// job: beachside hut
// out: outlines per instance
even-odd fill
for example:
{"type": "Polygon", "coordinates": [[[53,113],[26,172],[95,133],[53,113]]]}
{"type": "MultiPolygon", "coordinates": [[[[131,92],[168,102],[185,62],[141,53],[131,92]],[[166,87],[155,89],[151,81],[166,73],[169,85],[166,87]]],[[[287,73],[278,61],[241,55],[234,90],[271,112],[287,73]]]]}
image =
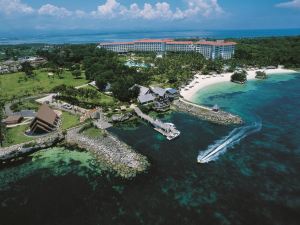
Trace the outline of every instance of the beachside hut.
{"type": "Polygon", "coordinates": [[[212,110],[215,112],[219,112],[220,109],[218,105],[217,104],[213,106],[212,110]]]}
{"type": "Polygon", "coordinates": [[[30,125],[30,129],[32,134],[36,134],[49,133],[55,131],[59,123],[59,117],[54,110],[53,110],[48,106],[44,104],[39,109],[36,116],[30,125]]]}

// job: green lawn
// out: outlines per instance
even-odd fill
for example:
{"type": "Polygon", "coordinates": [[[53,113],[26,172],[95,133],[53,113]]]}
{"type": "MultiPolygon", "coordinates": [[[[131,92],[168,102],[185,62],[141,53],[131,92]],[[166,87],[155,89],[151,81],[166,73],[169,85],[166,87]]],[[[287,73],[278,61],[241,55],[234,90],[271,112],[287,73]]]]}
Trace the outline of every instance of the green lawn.
{"type": "Polygon", "coordinates": [[[67,112],[62,112],[62,125],[61,127],[63,130],[68,129],[77,125],[80,123],[80,119],[79,116],[74,115],[67,112]]]}
{"type": "Polygon", "coordinates": [[[35,95],[48,92],[54,87],[63,84],[74,86],[82,85],[88,82],[87,80],[83,78],[79,79],[75,79],[69,71],[64,71],[60,78],[56,76],[52,77],[48,77],[48,73],[40,70],[36,70],[36,78],[27,78],[22,72],[10,74],[2,75],[0,77],[0,85],[1,97],[7,100],[13,99],[14,98],[18,98],[26,96],[35,95]]]}
{"type": "MultiPolygon", "coordinates": [[[[78,98],[79,101],[88,102],[95,104],[99,104],[101,106],[107,106],[111,107],[115,105],[117,102],[117,100],[113,97],[108,95],[101,92],[99,92],[92,98],[86,98],[83,96],[80,98],[78,98]]],[[[82,88],[83,89],[87,89],[98,90],[98,89],[92,86],[89,85],[82,88]]]]}
{"type": "Polygon", "coordinates": [[[105,132],[97,128],[93,127],[92,127],[90,128],[89,128],[83,131],[83,134],[91,138],[95,138],[103,136],[104,133],[105,132]]]}
{"type": "Polygon", "coordinates": [[[114,98],[105,94],[101,93],[98,94],[100,94],[100,98],[99,100],[100,104],[113,105],[118,101],[114,98]]]}
{"type": "Polygon", "coordinates": [[[31,137],[29,137],[24,135],[25,131],[29,128],[29,125],[23,125],[21,126],[16,127],[12,128],[9,128],[7,129],[6,140],[4,144],[4,146],[9,146],[19,144],[25,142],[31,141],[35,139],[31,137]]]}
{"type": "Polygon", "coordinates": [[[86,89],[95,90],[99,90],[95,87],[90,85],[86,85],[88,86],[85,86],[79,89],[86,89]]]}

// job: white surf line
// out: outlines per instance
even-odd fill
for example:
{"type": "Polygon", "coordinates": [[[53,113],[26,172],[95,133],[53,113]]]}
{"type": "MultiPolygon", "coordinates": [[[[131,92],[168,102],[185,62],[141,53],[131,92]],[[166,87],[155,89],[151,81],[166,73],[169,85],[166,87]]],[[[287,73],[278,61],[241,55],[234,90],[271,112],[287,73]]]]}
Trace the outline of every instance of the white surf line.
{"type": "Polygon", "coordinates": [[[216,160],[220,154],[224,153],[228,148],[232,147],[244,138],[252,134],[261,130],[262,124],[261,122],[256,122],[252,125],[236,128],[232,131],[225,137],[218,141],[214,144],[208,147],[208,149],[204,151],[200,151],[198,156],[197,159],[198,163],[207,163],[211,161],[216,160]]]}

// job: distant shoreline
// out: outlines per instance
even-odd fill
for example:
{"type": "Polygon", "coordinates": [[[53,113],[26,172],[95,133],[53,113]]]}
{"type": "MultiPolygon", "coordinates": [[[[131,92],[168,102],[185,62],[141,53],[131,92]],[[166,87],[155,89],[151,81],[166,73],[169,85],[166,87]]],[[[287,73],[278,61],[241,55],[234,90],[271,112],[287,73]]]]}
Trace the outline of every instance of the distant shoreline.
{"type": "Polygon", "coordinates": [[[286,37],[300,36],[300,28],[292,28],[290,29],[246,29],[238,30],[232,29],[224,30],[220,29],[212,30],[208,29],[200,30],[183,30],[159,31],[155,30],[143,31],[144,30],[134,32],[130,31],[121,31],[123,32],[111,31],[104,32],[98,31],[72,31],[48,33],[40,31],[24,32],[10,33],[0,32],[0,45],[46,44],[55,44],[95,44],[100,42],[113,41],[129,41],[146,38],[162,38],[187,39],[191,38],[210,39],[229,39],[252,38],[286,37]]]}
{"type": "MultiPolygon", "coordinates": [[[[202,89],[209,86],[220,83],[229,82],[231,82],[231,75],[234,73],[224,73],[220,74],[206,75],[196,74],[193,80],[187,85],[183,88],[181,89],[180,93],[183,98],[189,101],[193,101],[194,96],[202,89]],[[208,78],[203,79],[201,78],[206,77],[208,78]]],[[[297,73],[297,71],[289,69],[277,68],[279,69],[269,69],[265,70],[266,74],[269,75],[281,74],[290,73],[297,73]]],[[[255,78],[256,74],[256,71],[263,71],[261,70],[247,70],[248,75],[247,76],[247,80],[252,80],[257,78],[255,78]]]]}

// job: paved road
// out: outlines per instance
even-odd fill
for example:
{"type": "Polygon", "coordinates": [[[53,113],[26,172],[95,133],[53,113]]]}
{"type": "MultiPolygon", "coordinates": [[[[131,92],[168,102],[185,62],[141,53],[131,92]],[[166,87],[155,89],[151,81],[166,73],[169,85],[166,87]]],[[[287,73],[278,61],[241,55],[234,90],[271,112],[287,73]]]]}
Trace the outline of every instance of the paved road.
{"type": "Polygon", "coordinates": [[[13,115],[14,113],[11,109],[11,105],[20,101],[29,100],[39,98],[43,96],[45,96],[45,94],[41,95],[35,96],[26,97],[16,100],[6,103],[4,107],[5,111],[5,115],[8,116],[13,115]]]}

